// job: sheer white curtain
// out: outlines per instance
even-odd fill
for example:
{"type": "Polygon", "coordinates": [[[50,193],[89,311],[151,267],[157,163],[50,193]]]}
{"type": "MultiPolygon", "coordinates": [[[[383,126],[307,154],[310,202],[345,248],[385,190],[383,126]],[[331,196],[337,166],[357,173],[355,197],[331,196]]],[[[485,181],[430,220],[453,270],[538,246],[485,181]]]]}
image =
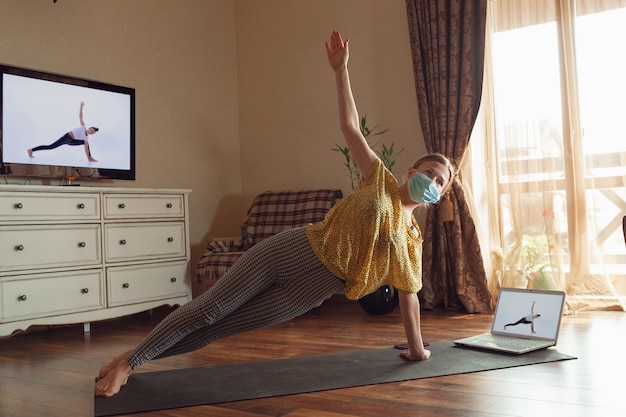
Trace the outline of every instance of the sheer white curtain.
{"type": "Polygon", "coordinates": [[[626,292],[626,249],[620,221],[626,213],[626,130],[623,125],[626,114],[626,49],[621,45],[626,36],[626,0],[491,0],[488,14],[485,82],[480,121],[474,130],[469,152],[463,164],[464,185],[471,189],[480,237],[494,294],[499,286],[524,287],[567,290],[569,310],[590,309],[624,309],[626,292]]]}

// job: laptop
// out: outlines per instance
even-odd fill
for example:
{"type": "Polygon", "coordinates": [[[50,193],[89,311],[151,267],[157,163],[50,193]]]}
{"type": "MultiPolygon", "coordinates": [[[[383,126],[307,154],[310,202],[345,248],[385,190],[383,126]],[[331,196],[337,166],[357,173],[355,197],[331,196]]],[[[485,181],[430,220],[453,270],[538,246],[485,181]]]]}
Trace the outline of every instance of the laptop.
{"type": "Polygon", "coordinates": [[[565,293],[561,291],[509,288],[501,288],[498,299],[492,325],[491,332],[460,339],[454,340],[456,345],[506,352],[514,354],[521,354],[549,347],[556,345],[565,301],[565,293]]]}

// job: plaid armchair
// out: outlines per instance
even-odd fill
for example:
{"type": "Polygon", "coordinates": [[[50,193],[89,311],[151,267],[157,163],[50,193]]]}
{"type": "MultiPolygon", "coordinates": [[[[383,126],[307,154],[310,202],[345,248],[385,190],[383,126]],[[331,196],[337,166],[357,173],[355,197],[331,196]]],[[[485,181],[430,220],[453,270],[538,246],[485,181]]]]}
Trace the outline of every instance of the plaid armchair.
{"type": "Polygon", "coordinates": [[[210,240],[204,253],[198,264],[196,276],[197,281],[201,283],[203,279],[219,279],[228,269],[245,251],[261,241],[282,231],[320,221],[337,201],[343,197],[341,190],[324,189],[319,190],[273,192],[269,191],[258,195],[247,212],[248,218],[241,227],[242,233],[241,238],[215,238],[210,240]]]}

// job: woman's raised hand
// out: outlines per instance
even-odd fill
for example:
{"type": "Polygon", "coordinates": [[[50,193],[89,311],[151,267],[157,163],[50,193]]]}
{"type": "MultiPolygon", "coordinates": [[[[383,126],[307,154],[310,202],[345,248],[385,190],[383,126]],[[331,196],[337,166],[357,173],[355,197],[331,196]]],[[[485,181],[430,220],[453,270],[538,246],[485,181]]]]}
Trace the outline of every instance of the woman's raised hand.
{"type": "Polygon", "coordinates": [[[330,41],[325,43],[329,63],[334,72],[335,71],[348,65],[347,64],[349,56],[349,50],[348,46],[349,42],[349,38],[343,41],[341,36],[339,32],[333,31],[331,35],[330,41]]]}

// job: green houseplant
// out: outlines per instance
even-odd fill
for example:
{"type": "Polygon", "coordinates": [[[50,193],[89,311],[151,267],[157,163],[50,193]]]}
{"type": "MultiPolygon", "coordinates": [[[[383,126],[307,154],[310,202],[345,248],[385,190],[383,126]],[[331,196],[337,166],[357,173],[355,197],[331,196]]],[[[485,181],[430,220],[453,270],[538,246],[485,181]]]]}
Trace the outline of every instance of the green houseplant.
{"type": "MultiPolygon", "coordinates": [[[[405,149],[403,148],[396,152],[393,141],[388,148],[385,144],[381,144],[381,150],[377,149],[379,143],[377,142],[373,144],[370,143],[371,137],[381,135],[388,131],[390,129],[378,130],[378,125],[371,129],[367,125],[367,115],[364,115],[360,121],[360,129],[369,146],[375,151],[380,158],[386,168],[391,172],[395,163],[396,157],[405,149]]],[[[360,172],[354,160],[350,154],[348,147],[337,144],[331,150],[341,153],[345,160],[345,166],[348,171],[348,175],[350,179],[352,190],[355,190],[360,180],[360,172]]]]}
{"type": "Polygon", "coordinates": [[[551,290],[557,288],[559,268],[553,261],[554,246],[550,237],[544,234],[534,235],[523,234],[521,244],[499,251],[494,251],[492,259],[500,285],[521,288],[546,289],[551,290]]]}

